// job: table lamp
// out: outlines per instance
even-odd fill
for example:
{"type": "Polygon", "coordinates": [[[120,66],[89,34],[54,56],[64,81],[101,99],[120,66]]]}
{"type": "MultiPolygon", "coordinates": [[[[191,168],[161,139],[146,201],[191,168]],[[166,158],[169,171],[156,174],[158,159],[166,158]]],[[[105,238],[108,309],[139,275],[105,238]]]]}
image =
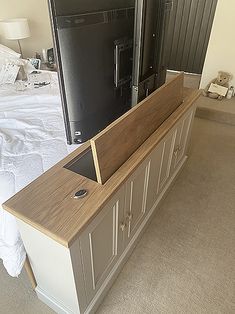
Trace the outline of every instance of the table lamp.
{"type": "Polygon", "coordinates": [[[15,19],[10,19],[2,20],[1,22],[3,26],[3,30],[5,38],[11,40],[17,40],[19,46],[19,50],[22,58],[23,58],[22,48],[21,47],[20,40],[23,39],[30,37],[30,32],[28,22],[29,21],[25,18],[19,18],[15,19]]]}

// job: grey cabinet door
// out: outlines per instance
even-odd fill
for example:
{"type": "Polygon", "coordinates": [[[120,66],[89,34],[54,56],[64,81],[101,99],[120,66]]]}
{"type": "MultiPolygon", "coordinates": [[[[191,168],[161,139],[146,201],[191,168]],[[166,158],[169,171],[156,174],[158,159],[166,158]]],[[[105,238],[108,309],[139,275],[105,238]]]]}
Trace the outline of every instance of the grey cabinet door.
{"type": "Polygon", "coordinates": [[[82,257],[85,287],[87,298],[87,302],[89,303],[108,275],[117,261],[123,250],[123,233],[120,227],[123,221],[123,214],[125,198],[125,190],[123,186],[93,220],[84,231],[80,237],[80,245],[82,257]]]}
{"type": "Polygon", "coordinates": [[[160,172],[157,193],[160,193],[163,189],[168,181],[170,177],[171,171],[171,167],[172,157],[174,149],[176,134],[176,130],[175,128],[167,134],[163,140],[163,146],[161,159],[160,172]]]}
{"type": "Polygon", "coordinates": [[[130,177],[126,183],[126,191],[125,214],[125,233],[124,231],[125,239],[125,247],[127,244],[138,229],[145,215],[146,211],[146,198],[147,194],[149,173],[150,165],[150,159],[146,159],[130,177]]]}
{"type": "Polygon", "coordinates": [[[174,172],[175,170],[178,166],[183,158],[186,154],[186,148],[188,140],[192,122],[194,114],[194,110],[190,110],[179,122],[176,127],[176,137],[173,155],[172,162],[172,167],[171,172],[174,172]]]}
{"type": "Polygon", "coordinates": [[[149,178],[147,195],[146,206],[146,212],[148,212],[152,207],[156,201],[159,194],[158,192],[159,190],[159,183],[161,166],[161,162],[163,153],[164,145],[164,141],[163,139],[152,152],[150,155],[150,165],[149,178]]]}

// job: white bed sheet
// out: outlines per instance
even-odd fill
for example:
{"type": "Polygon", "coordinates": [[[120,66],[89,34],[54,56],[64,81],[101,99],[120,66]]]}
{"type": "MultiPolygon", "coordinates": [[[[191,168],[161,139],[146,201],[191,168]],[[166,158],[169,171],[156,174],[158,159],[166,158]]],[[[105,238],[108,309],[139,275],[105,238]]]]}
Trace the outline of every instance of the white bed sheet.
{"type": "Polygon", "coordinates": [[[68,146],[66,142],[60,97],[59,94],[57,74],[52,72],[48,72],[51,82],[49,86],[33,89],[28,88],[24,91],[17,91],[14,85],[0,87],[0,256],[6,269],[11,276],[19,276],[24,263],[26,254],[20,236],[15,219],[12,215],[3,210],[1,204],[36,178],[79,146],[74,145],[68,146]]]}

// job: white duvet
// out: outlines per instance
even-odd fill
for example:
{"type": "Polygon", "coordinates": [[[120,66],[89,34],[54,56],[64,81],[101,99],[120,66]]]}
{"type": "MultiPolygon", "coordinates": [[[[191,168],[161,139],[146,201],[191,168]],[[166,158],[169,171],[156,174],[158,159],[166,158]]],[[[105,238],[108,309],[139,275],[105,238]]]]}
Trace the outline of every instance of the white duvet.
{"type": "Polygon", "coordinates": [[[52,85],[35,89],[28,89],[24,91],[17,91],[15,85],[0,87],[0,256],[6,269],[11,276],[18,276],[23,266],[26,254],[16,224],[15,218],[2,209],[1,204],[41,174],[60,160],[77,147],[67,145],[66,143],[61,104],[56,73],[49,72],[52,85]]]}

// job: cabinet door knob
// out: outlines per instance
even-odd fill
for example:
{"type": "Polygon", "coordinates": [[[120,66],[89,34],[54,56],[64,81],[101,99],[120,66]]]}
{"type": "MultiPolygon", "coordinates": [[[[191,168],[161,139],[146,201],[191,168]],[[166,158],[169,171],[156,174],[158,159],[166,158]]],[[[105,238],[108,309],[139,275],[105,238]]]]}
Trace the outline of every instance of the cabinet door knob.
{"type": "Polygon", "coordinates": [[[125,223],[121,223],[120,226],[121,231],[125,231],[124,230],[126,226],[126,224],[125,223]]]}
{"type": "Polygon", "coordinates": [[[177,145],[174,151],[174,152],[175,157],[180,149],[180,147],[181,146],[177,145]]]}
{"type": "Polygon", "coordinates": [[[127,215],[127,219],[132,220],[133,216],[133,214],[132,213],[128,213],[127,215]]]}

